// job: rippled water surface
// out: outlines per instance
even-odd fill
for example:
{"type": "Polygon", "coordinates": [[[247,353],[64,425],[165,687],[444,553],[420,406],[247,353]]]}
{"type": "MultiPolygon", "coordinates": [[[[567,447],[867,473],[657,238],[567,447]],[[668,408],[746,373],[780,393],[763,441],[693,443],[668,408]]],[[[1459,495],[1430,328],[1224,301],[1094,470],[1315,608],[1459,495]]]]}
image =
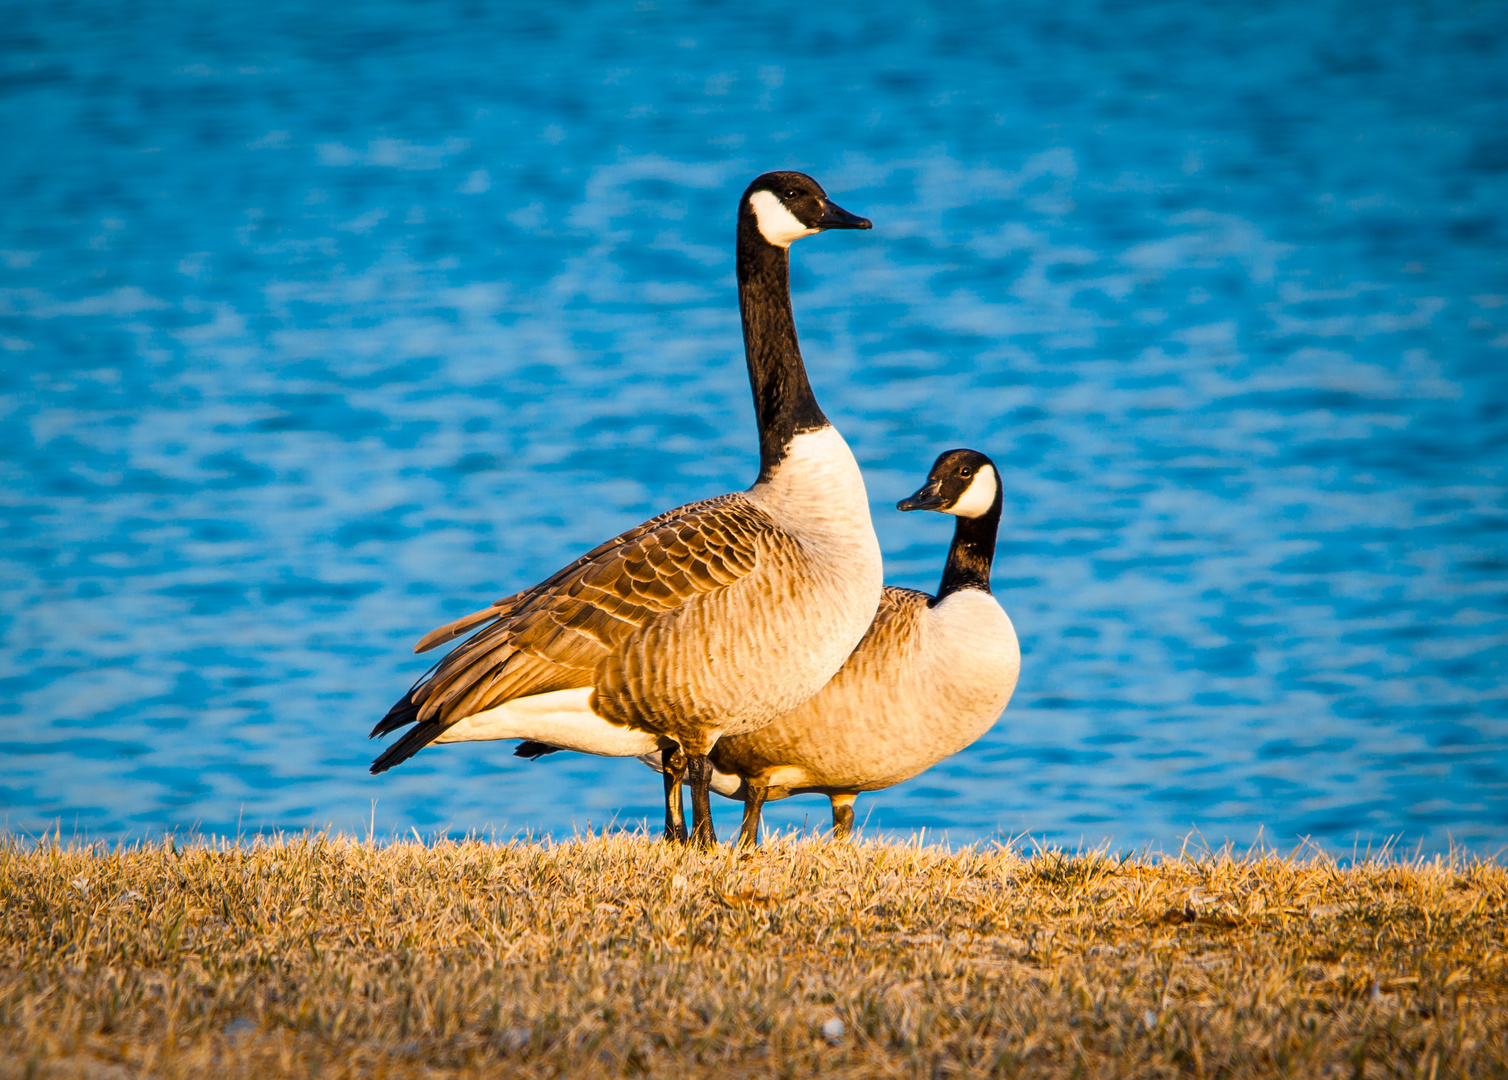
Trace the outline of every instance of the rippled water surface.
{"type": "MultiPolygon", "coordinates": [[[[941,448],[971,444],[1002,461],[1008,486],[994,586],[1023,639],[1023,678],[1005,717],[978,745],[910,783],[859,801],[873,828],[1175,846],[1196,826],[1206,839],[1424,844],[1492,852],[1508,841],[1508,10],[1500,5],[1401,3],[898,5],[759,6],[736,15],[706,6],[229,3],[5,5],[0,40],[0,743],[0,805],[11,829],[78,828],[96,836],[314,826],[555,832],[657,816],[659,781],[636,764],[565,756],[524,764],[503,744],[435,748],[381,779],[367,776],[369,726],[426,665],[409,648],[430,627],[538,579],[594,543],[673,504],[747,485],[757,458],[731,271],[736,194],[767,167],[804,167],[876,229],[815,237],[794,248],[794,301],[814,386],[865,468],[890,582],[933,588],[951,529],[945,518],[894,512],[941,448]]],[[[826,800],[802,797],[768,809],[773,824],[825,823],[826,800]]]]}

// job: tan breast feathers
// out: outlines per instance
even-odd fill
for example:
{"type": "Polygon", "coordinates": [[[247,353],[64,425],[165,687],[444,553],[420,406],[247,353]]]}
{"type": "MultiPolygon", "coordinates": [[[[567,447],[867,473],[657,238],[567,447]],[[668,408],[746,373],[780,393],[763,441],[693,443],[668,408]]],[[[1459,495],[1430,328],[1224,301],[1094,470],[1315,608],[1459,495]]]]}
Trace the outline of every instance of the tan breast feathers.
{"type": "Polygon", "coordinates": [[[1019,652],[1009,619],[990,595],[979,590],[963,590],[931,608],[924,593],[887,586],[871,629],[841,670],[819,693],[797,709],[756,732],[722,739],[713,750],[714,763],[721,771],[796,790],[869,790],[899,782],[969,745],[990,726],[1009,700],[1019,671],[1019,652]]]}

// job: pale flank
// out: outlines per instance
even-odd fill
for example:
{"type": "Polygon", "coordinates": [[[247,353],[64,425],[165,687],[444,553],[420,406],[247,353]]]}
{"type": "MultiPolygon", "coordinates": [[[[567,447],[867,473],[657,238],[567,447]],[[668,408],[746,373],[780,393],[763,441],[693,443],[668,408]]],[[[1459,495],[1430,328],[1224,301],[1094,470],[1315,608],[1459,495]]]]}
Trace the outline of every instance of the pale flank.
{"type": "Polygon", "coordinates": [[[519,698],[459,720],[435,739],[434,743],[528,739],[542,741],[560,749],[605,756],[637,756],[658,750],[659,741],[654,735],[611,723],[594,713],[589,706],[592,691],[590,687],[580,687],[519,698]]]}

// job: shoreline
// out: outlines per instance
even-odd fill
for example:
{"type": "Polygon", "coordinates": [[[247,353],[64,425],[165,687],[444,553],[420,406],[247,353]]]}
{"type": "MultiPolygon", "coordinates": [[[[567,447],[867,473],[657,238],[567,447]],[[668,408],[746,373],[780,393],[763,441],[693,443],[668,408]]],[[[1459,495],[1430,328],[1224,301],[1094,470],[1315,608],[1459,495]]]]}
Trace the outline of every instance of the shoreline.
{"type": "Polygon", "coordinates": [[[685,850],[631,833],[548,842],[374,842],[319,834],[237,843],[168,840],[115,847],[0,839],[0,1077],[381,1076],[947,1076],[1117,1074],[1421,1076],[1490,1073],[1508,1064],[1508,870],[1480,858],[1357,861],[1260,853],[1127,857],[864,841],[854,845],[779,835],[755,852],[685,850]]]}

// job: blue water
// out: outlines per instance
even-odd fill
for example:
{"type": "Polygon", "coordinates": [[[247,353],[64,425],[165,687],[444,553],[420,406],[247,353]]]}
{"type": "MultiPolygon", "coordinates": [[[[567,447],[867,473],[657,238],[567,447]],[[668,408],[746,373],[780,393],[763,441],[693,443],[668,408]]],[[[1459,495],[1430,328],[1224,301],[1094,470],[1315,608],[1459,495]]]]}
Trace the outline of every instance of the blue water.
{"type": "MultiPolygon", "coordinates": [[[[1508,7],[1494,3],[1137,3],[699,5],[226,2],[218,4],[2,4],[0,51],[0,810],[11,829],[76,828],[93,836],[314,826],[553,832],[657,817],[659,781],[636,764],[576,758],[518,763],[506,743],[433,749],[381,779],[367,776],[369,726],[424,667],[409,646],[432,626],[536,580],[587,547],[665,507],[748,484],[757,456],[732,283],[731,232],[736,194],[760,170],[802,167],[876,228],[803,240],[794,250],[795,305],[814,386],[865,468],[890,582],[934,587],[951,522],[892,510],[942,448],[970,444],[996,456],[1008,476],[995,588],[1022,635],[1023,677],[1004,719],[978,745],[910,783],[859,802],[872,829],[1176,847],[1194,827],[1210,842],[1400,843],[1493,852],[1508,839],[1508,7]]],[[[826,801],[802,797],[769,808],[772,824],[826,823],[826,801]]]]}

